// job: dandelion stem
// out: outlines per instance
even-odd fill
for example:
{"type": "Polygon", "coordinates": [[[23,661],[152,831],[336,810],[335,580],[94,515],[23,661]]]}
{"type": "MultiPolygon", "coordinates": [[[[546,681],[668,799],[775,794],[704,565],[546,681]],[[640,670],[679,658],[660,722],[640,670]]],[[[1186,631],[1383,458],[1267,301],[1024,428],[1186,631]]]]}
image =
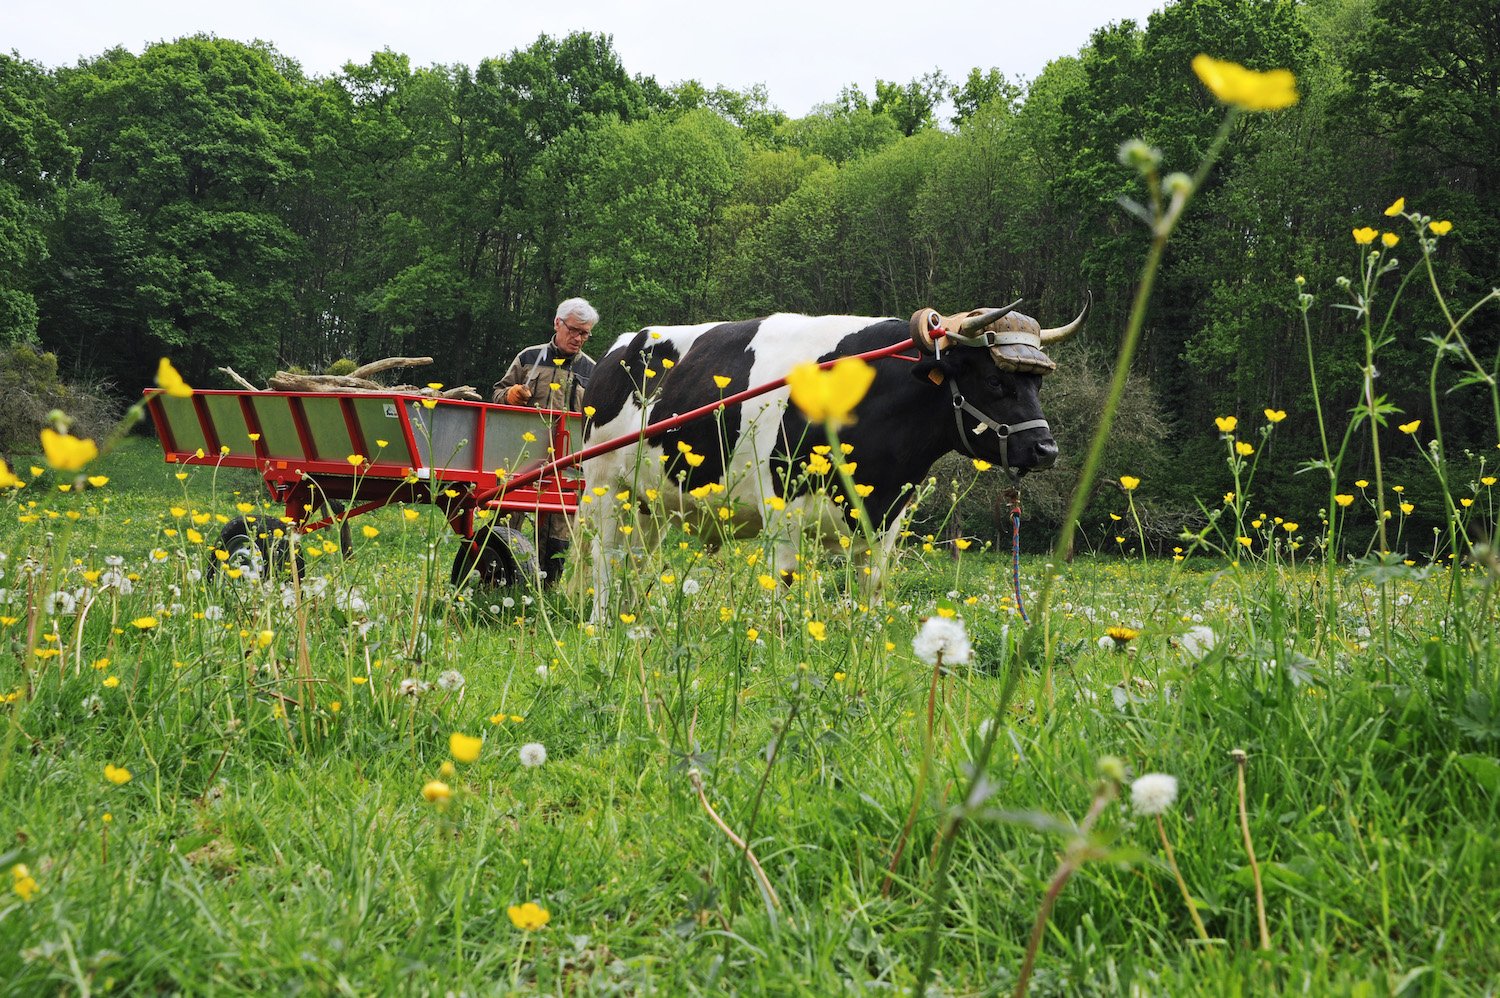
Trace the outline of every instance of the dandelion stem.
{"type": "Polygon", "coordinates": [[[1178,866],[1172,846],[1165,830],[1161,815],[1157,813],[1156,821],[1168,863],[1185,901],[1196,930],[1201,940],[1207,943],[1210,938],[1202,921],[1195,902],[1190,893],[1178,866]]]}
{"type": "Polygon", "coordinates": [[[942,668],[942,655],[940,651],[935,658],[929,693],[927,722],[918,774],[909,811],[895,845],[881,888],[881,897],[888,897],[892,886],[894,876],[915,821],[926,785],[931,763],[935,718],[936,694],[942,668]]]}
{"type": "Polygon", "coordinates": [[[1088,813],[1078,827],[1078,834],[1069,845],[1051,880],[1038,912],[1012,998],[1022,998],[1026,993],[1044,932],[1057,898],[1071,877],[1087,858],[1087,836],[1103,810],[1114,797],[1116,784],[1109,780],[1104,780],[1097,791],[1088,813]]]}
{"type": "Polygon", "coordinates": [[[735,833],[718,814],[708,800],[701,774],[695,767],[689,770],[688,776],[702,806],[712,821],[730,840],[745,857],[757,879],[767,906],[768,913],[774,918],[776,911],[781,909],[781,902],[752,848],[750,844],[735,833]]]}
{"type": "Polygon", "coordinates": [[[1237,766],[1239,816],[1243,838],[1252,873],[1255,890],[1260,947],[1263,951],[1271,949],[1271,945],[1266,916],[1264,895],[1260,871],[1256,857],[1248,821],[1246,798],[1246,784],[1245,775],[1248,756],[1242,749],[1234,749],[1231,754],[1237,766]]]}

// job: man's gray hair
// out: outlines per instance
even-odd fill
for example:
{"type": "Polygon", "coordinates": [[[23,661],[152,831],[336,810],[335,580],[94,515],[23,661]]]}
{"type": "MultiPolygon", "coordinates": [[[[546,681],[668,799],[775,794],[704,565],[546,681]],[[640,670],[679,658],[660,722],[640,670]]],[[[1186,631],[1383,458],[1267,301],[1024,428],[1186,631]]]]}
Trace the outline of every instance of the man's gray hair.
{"type": "Polygon", "coordinates": [[[599,315],[595,308],[585,299],[581,297],[574,297],[561,302],[557,307],[555,318],[562,320],[574,319],[579,322],[595,324],[599,321],[599,315]]]}

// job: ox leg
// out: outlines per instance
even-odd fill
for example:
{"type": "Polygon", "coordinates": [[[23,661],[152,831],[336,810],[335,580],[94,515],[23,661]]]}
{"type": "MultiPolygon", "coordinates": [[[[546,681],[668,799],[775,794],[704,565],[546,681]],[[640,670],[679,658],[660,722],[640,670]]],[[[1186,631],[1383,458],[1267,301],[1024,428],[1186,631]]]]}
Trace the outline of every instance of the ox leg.
{"type": "Polygon", "coordinates": [[[865,590],[869,604],[873,606],[881,603],[886,572],[891,563],[898,540],[905,526],[905,516],[896,516],[891,524],[884,529],[875,547],[868,552],[868,572],[865,579],[865,590]]]}
{"type": "Polygon", "coordinates": [[[607,619],[614,576],[612,560],[623,557],[618,513],[613,504],[607,501],[596,501],[592,506],[589,518],[590,525],[594,528],[591,544],[591,569],[594,594],[591,621],[596,627],[603,627],[607,619]]]}

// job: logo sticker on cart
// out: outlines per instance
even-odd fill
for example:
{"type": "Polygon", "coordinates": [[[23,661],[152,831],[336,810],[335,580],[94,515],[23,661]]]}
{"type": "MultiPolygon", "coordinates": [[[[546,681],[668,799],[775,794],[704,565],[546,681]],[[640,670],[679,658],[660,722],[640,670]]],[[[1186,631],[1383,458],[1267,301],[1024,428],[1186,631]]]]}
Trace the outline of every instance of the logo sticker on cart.
{"type": "Polygon", "coordinates": [[[393,403],[386,403],[383,408],[385,417],[395,419],[398,415],[397,406],[393,403]]]}

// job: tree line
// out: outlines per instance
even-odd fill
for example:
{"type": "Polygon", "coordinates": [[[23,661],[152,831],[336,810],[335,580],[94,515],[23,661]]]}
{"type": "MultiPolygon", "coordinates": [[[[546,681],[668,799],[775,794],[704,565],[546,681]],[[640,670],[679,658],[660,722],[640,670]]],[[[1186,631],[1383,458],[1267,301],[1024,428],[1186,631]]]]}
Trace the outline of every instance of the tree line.
{"type": "MultiPolygon", "coordinates": [[[[1023,297],[1046,325],[1066,320],[1092,291],[1094,316],[1063,366],[1106,367],[1130,303],[1149,233],[1121,204],[1145,197],[1140,173],[1118,161],[1119,146],[1139,137],[1160,151],[1164,170],[1192,170],[1215,135],[1223,113],[1187,68],[1196,53],[1297,73],[1303,99],[1288,111],[1243,117],[1174,243],[1158,285],[1137,377],[1148,435],[1123,433],[1115,464],[1159,480],[1161,503],[1185,509],[1223,478],[1211,418],[1272,407],[1307,415],[1312,405],[1294,277],[1319,297],[1310,314],[1321,389],[1339,408],[1353,404],[1363,349],[1335,282],[1360,264],[1350,228],[1375,222],[1395,197],[1456,224],[1439,261],[1443,290],[1461,299],[1491,287],[1500,265],[1500,8],[1479,0],[1178,0],[1147,20],[1102,26],[1077,56],[1056,59],[1033,81],[1009,79],[1003,66],[844,90],[800,119],[781,113],[763,87],[744,92],[629,73],[604,34],[553,36],[479,64],[419,67],[389,49],[329,76],[311,76],[273,47],[199,35],[47,69],[17,53],[0,57],[0,344],[32,343],[56,354],[64,377],[135,393],[166,354],[195,385],[221,384],[220,364],[257,379],[279,366],[322,370],[338,359],[431,354],[437,380],[488,386],[517,349],[544,337],[556,301],[580,293],[599,306],[605,335],[644,325],[792,311],[906,315],[927,304],[948,311],[1023,297]]],[[[1437,313],[1412,306],[1381,365],[1381,389],[1407,413],[1422,415],[1437,313]]],[[[1293,479],[1296,461],[1314,452],[1311,418],[1278,426],[1270,487],[1287,502],[1315,502],[1320,485],[1293,479]]],[[[1461,406],[1444,420],[1449,433],[1492,449],[1495,427],[1461,406]]],[[[1494,313],[1478,316],[1477,341],[1494,355],[1494,313]]],[[[1067,382],[1052,403],[1068,410],[1067,382]]]]}

